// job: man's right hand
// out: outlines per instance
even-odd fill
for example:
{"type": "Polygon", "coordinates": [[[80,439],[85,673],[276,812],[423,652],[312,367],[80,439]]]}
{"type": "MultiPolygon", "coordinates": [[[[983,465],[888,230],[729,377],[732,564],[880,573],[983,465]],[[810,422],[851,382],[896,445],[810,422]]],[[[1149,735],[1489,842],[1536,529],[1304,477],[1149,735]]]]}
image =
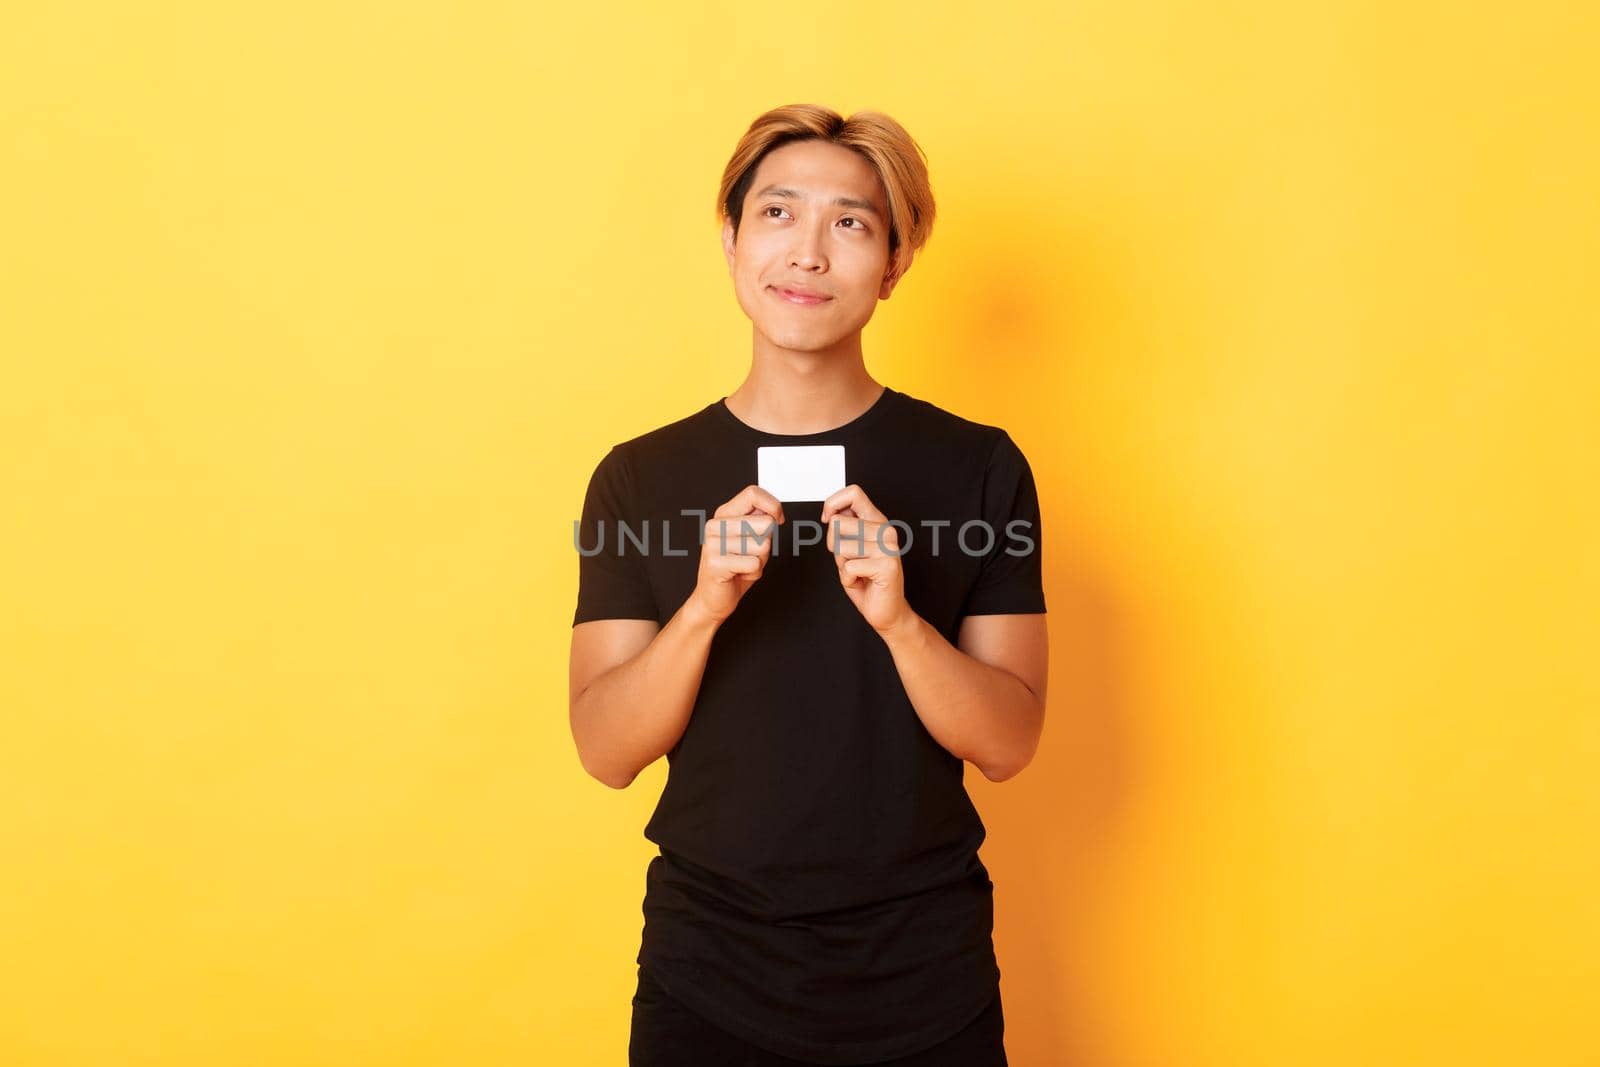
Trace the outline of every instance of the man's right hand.
{"type": "Polygon", "coordinates": [[[696,586],[691,595],[708,617],[719,623],[731,614],[745,593],[762,574],[778,532],[773,528],[784,521],[782,505],[771,493],[752,483],[719,507],[705,525],[696,586]]]}

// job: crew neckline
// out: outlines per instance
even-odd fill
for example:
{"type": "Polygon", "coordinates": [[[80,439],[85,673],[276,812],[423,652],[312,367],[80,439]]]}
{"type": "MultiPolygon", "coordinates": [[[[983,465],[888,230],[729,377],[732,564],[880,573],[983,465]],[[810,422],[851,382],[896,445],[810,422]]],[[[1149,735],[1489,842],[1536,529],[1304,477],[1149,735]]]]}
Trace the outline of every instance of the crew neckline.
{"type": "Polygon", "coordinates": [[[784,434],[761,430],[746,423],[731,411],[727,404],[727,396],[723,396],[713,404],[726,424],[747,436],[773,442],[800,443],[819,440],[860,431],[877,418],[891,404],[891,394],[899,395],[895,389],[885,385],[877,399],[864,411],[850,420],[836,427],[826,430],[802,434],[784,434]]]}

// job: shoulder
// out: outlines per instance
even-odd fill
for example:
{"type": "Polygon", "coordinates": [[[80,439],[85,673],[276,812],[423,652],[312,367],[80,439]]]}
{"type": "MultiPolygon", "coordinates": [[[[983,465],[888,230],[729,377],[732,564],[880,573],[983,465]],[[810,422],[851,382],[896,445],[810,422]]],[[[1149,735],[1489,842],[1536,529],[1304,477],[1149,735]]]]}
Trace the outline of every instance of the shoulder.
{"type": "Polygon", "coordinates": [[[963,453],[986,457],[989,463],[1022,461],[1022,453],[1007,430],[998,425],[986,423],[965,417],[924,399],[907,395],[903,406],[905,419],[916,425],[917,432],[933,439],[948,441],[958,446],[963,453]]]}
{"type": "Polygon", "coordinates": [[[713,410],[710,404],[695,411],[653,428],[616,442],[611,449],[626,462],[637,463],[663,453],[670,453],[689,445],[704,437],[712,425],[713,410]]]}
{"type": "Polygon", "coordinates": [[[639,432],[614,442],[600,459],[596,469],[623,480],[630,480],[637,472],[650,469],[653,465],[693,451],[697,443],[705,437],[710,426],[711,409],[709,405],[657,427],[639,432]]]}

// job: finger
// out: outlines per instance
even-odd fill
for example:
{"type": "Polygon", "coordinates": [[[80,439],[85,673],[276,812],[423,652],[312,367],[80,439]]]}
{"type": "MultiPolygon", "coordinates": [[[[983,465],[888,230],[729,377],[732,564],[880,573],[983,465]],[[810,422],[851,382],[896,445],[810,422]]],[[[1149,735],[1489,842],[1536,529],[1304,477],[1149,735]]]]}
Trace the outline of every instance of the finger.
{"type": "Polygon", "coordinates": [[[758,577],[762,571],[763,561],[752,556],[736,555],[721,556],[714,565],[717,573],[731,577],[735,576],[758,577]]]}
{"type": "Polygon", "coordinates": [[[826,522],[833,513],[848,508],[861,518],[879,522],[886,521],[886,517],[873,503],[859,484],[851,483],[828,497],[824,502],[822,510],[822,521],[826,522]]]}
{"type": "MultiPolygon", "coordinates": [[[[883,524],[850,517],[836,516],[828,525],[828,548],[838,556],[856,559],[880,552],[877,542],[883,524]]],[[[886,546],[892,545],[891,537],[894,527],[888,527],[889,531],[881,535],[886,546]]]]}
{"type": "Polygon", "coordinates": [[[716,509],[712,517],[734,517],[758,511],[770,516],[780,523],[784,520],[782,504],[768,491],[755,484],[747,486],[732,498],[716,509]]]}
{"type": "Polygon", "coordinates": [[[878,581],[880,564],[879,560],[870,558],[855,558],[843,560],[840,569],[841,584],[849,586],[862,578],[874,583],[878,581]]]}
{"type": "Polygon", "coordinates": [[[742,555],[765,555],[770,553],[776,535],[776,520],[763,514],[755,514],[708,519],[706,536],[707,540],[715,543],[717,554],[742,555]]]}

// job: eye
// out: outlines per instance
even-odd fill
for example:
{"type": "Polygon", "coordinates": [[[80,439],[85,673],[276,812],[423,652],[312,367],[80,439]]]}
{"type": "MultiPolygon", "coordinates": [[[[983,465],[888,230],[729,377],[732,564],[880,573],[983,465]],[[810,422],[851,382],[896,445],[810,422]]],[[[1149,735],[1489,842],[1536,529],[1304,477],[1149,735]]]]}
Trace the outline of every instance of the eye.
{"type": "Polygon", "coordinates": [[[852,216],[846,216],[845,219],[852,222],[857,223],[857,225],[850,228],[862,229],[866,228],[862,220],[852,216]]]}
{"type": "Polygon", "coordinates": [[[781,211],[785,210],[779,205],[768,205],[767,207],[762,209],[763,216],[768,218],[773,217],[767,213],[774,210],[781,211]]]}

